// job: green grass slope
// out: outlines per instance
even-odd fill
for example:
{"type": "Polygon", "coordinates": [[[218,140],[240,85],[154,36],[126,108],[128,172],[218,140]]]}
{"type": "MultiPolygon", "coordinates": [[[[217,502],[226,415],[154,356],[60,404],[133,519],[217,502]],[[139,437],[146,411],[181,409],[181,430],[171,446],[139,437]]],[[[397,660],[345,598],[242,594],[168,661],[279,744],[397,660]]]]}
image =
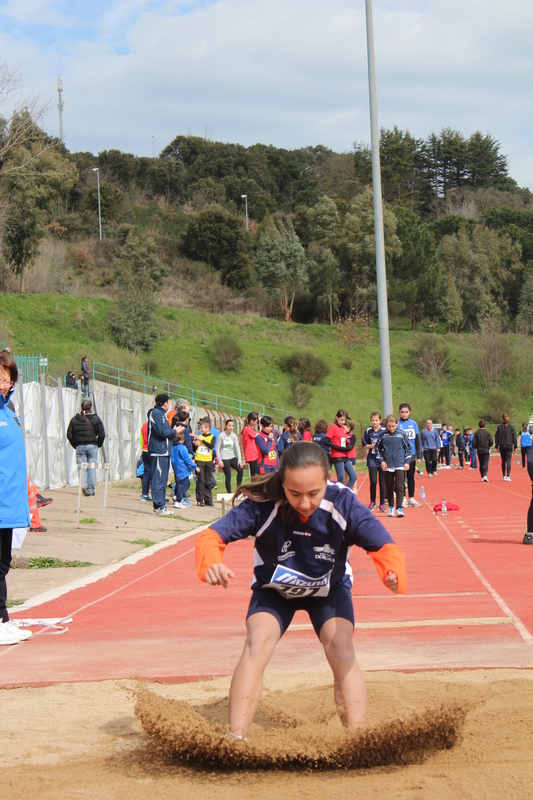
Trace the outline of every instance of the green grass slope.
{"type": "MultiPolygon", "coordinates": [[[[373,338],[366,347],[350,351],[339,343],[332,328],[327,325],[302,325],[248,316],[215,315],[166,307],[157,310],[161,337],[151,353],[137,356],[115,346],[108,341],[107,322],[111,301],[59,295],[4,295],[0,296],[0,340],[8,342],[15,354],[48,354],[50,375],[56,377],[71,369],[78,373],[81,355],[87,355],[90,363],[98,361],[158,377],[184,386],[296,411],[291,396],[290,377],[279,368],[280,355],[294,348],[307,348],[323,356],[331,366],[331,373],[321,386],[312,387],[313,395],[307,406],[298,412],[314,422],[319,416],[331,420],[337,408],[344,408],[365,427],[372,411],[381,408],[379,335],[377,329],[372,330],[373,338]],[[245,355],[240,372],[218,371],[213,356],[213,340],[219,334],[228,334],[241,344],[245,355]],[[350,369],[344,369],[343,362],[348,356],[353,362],[350,369]]],[[[421,421],[428,416],[456,425],[467,424],[474,425],[479,417],[487,413],[487,394],[477,385],[471,370],[468,335],[446,335],[451,353],[450,373],[437,395],[434,388],[408,369],[409,351],[415,344],[418,335],[406,329],[406,320],[400,320],[390,332],[394,405],[407,401],[412,405],[414,418],[421,421]]],[[[532,409],[529,400],[519,397],[512,373],[503,388],[512,404],[512,417],[515,424],[528,419],[532,409]]]]}

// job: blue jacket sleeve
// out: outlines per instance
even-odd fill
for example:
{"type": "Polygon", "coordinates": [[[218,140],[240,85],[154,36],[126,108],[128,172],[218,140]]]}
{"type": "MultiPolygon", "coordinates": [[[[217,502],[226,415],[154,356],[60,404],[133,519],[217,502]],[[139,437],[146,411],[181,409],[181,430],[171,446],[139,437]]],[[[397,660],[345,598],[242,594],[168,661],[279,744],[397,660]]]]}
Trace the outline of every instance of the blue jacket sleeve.
{"type": "Polygon", "coordinates": [[[162,439],[167,438],[172,438],[176,435],[176,431],[169,424],[165,414],[155,414],[152,412],[150,416],[151,426],[156,436],[162,439]]]}
{"type": "Polygon", "coordinates": [[[268,507],[261,510],[268,511],[267,517],[272,510],[272,504],[268,503],[257,504],[249,499],[245,499],[240,505],[231,509],[229,513],[209,526],[212,530],[216,531],[225,544],[245,538],[256,533],[260,526],[257,516],[257,506],[268,507]]]}
{"type": "Polygon", "coordinates": [[[264,455],[268,455],[270,451],[270,449],[266,444],[263,438],[263,437],[258,434],[255,438],[255,442],[257,446],[264,455]]]}
{"type": "Polygon", "coordinates": [[[286,434],[282,434],[279,438],[278,440],[277,447],[277,451],[280,456],[284,451],[285,449],[285,442],[284,435],[286,434]]]}

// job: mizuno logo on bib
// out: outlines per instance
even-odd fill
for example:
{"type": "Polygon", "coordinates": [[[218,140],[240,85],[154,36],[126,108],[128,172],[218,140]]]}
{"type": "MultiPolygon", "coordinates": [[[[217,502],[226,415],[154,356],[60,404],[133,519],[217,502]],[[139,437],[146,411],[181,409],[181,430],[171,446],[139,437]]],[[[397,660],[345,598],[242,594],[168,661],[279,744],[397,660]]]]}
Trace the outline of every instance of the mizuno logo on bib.
{"type": "Polygon", "coordinates": [[[323,597],[329,595],[331,571],[320,577],[311,577],[304,574],[293,569],[278,565],[275,570],[269,582],[262,587],[275,589],[289,599],[314,596],[323,597]]]}

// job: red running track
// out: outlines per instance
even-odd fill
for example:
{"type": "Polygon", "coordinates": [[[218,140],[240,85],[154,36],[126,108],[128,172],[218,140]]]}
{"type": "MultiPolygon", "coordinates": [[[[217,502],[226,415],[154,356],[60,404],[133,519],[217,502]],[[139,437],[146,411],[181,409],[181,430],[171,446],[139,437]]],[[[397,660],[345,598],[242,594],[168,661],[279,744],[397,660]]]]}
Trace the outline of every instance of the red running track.
{"type": "MultiPolygon", "coordinates": [[[[416,494],[423,483],[428,501],[419,509],[406,509],[404,520],[379,517],[405,552],[408,574],[408,592],[402,596],[391,595],[380,582],[370,558],[362,550],[352,551],[351,561],[354,572],[355,646],[363,670],[397,669],[402,670],[488,667],[533,667],[533,607],[531,585],[533,548],[521,544],[531,492],[530,479],[515,466],[511,483],[502,482],[498,459],[493,457],[489,484],[481,483],[477,471],[441,470],[435,479],[418,479],[416,494]],[[444,520],[430,509],[444,498],[461,506],[444,520]]],[[[252,562],[252,542],[246,541],[229,546],[225,559],[237,576],[228,591],[198,582],[194,567],[194,535],[102,579],[25,612],[13,613],[13,617],[74,617],[67,633],[56,637],[37,632],[29,642],[0,649],[0,683],[3,687],[94,680],[134,678],[175,682],[231,674],[242,648],[252,562]]],[[[287,671],[306,671],[326,668],[325,657],[305,614],[299,611],[292,626],[279,644],[269,668],[287,671]]],[[[360,478],[359,500],[368,502],[368,480],[360,478]]]]}

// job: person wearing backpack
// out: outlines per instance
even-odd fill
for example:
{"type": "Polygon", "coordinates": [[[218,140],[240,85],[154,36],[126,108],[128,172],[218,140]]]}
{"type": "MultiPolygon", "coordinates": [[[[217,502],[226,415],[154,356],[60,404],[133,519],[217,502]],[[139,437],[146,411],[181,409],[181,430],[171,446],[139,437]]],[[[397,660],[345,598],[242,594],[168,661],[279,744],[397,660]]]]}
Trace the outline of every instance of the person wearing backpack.
{"type": "Polygon", "coordinates": [[[474,435],[472,441],[472,445],[477,453],[481,478],[481,482],[489,482],[488,480],[487,473],[489,464],[490,450],[494,443],[492,436],[489,431],[486,430],[486,424],[484,420],[479,420],[479,428],[474,435]]]}
{"type": "MultiPolygon", "coordinates": [[[[98,459],[98,449],[102,447],[105,437],[105,431],[102,421],[96,413],[92,412],[92,403],[88,399],[81,402],[81,413],[77,414],[70,420],[66,435],[69,442],[76,451],[76,459],[79,474],[82,463],[96,463],[98,459]]],[[[95,468],[89,468],[84,475],[84,485],[82,489],[84,496],[95,496],[95,468]]]]}

